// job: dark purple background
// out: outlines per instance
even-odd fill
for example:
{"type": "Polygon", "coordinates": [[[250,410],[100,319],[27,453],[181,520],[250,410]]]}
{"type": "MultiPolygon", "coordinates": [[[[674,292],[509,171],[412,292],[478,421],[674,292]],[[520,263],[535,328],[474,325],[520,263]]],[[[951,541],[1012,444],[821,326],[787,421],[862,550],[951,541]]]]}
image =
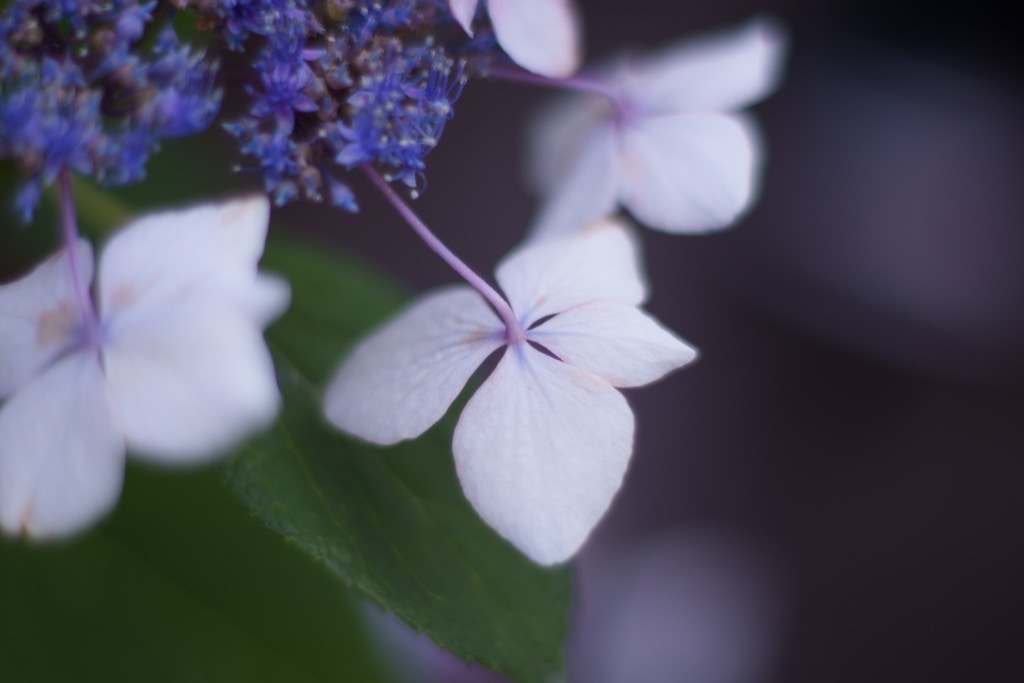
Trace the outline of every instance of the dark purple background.
{"type": "MultiPolygon", "coordinates": [[[[700,362],[653,387],[629,392],[638,420],[638,445],[625,486],[582,560],[584,573],[666,531],[710,527],[758,547],[776,568],[768,587],[782,605],[772,627],[779,640],[774,662],[749,680],[797,682],[1024,681],[1024,583],[1024,267],[1024,136],[1019,29],[1009,16],[1010,3],[872,2],[681,3],[676,0],[603,0],[583,3],[588,57],[597,60],[624,46],[654,46],[770,11],[789,28],[792,51],[781,90],[757,109],[769,151],[762,200],[733,231],[681,238],[644,231],[654,293],[649,309],[702,350],[700,362]]],[[[468,87],[439,150],[429,159],[429,187],[416,209],[454,249],[485,274],[520,237],[536,206],[522,183],[524,135],[530,114],[547,93],[515,85],[475,83],[468,87]]],[[[349,245],[419,289],[454,279],[366,185],[358,186],[364,213],[352,220],[327,211],[291,209],[284,218],[349,245]]],[[[682,671],[666,680],[695,680],[682,671]]]]}

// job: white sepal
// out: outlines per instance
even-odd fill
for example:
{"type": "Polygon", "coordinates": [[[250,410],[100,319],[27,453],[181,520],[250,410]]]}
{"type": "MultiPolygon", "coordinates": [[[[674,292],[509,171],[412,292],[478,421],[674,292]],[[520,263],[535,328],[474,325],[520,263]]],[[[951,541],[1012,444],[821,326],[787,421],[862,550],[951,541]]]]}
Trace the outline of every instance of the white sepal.
{"type": "Polygon", "coordinates": [[[528,243],[506,256],[496,270],[496,278],[515,312],[527,327],[539,319],[589,301],[606,300],[636,305],[645,299],[647,290],[639,259],[639,249],[635,235],[622,222],[609,220],[593,224],[580,234],[564,238],[528,243]]]}
{"type": "Polygon", "coordinates": [[[579,66],[581,55],[578,18],[570,0],[488,0],[488,10],[498,44],[517,64],[530,71],[553,78],[570,76],[579,66]]]}
{"type": "Polygon", "coordinates": [[[529,165],[533,184],[545,199],[531,235],[540,238],[582,230],[602,211],[612,211],[621,202],[639,222],[668,233],[698,233],[727,227],[752,205],[759,180],[761,153],[758,132],[737,110],[766,96],[777,86],[785,45],[782,33],[772,21],[756,20],[737,30],[676,46],[647,59],[623,60],[591,76],[603,93],[580,95],[576,104],[566,98],[535,126],[529,165]],[[606,166],[609,130],[615,155],[609,171],[606,166]]]}
{"type": "Polygon", "coordinates": [[[477,7],[479,0],[449,0],[449,8],[452,14],[468,35],[472,36],[473,32],[471,26],[477,7]]]}
{"type": "Polygon", "coordinates": [[[361,341],[336,372],[326,392],[324,408],[326,417],[337,427],[368,441],[384,445],[419,436],[442,417],[471,376],[488,355],[504,343],[504,328],[479,295],[468,286],[445,288],[426,296],[361,341]]]}
{"type": "Polygon", "coordinates": [[[260,329],[264,328],[283,314],[287,309],[291,300],[291,293],[289,283],[282,277],[260,273],[253,280],[248,288],[248,293],[239,297],[240,309],[247,318],[260,329]]]}
{"type": "Polygon", "coordinates": [[[9,533],[45,537],[67,536],[86,528],[112,509],[122,486],[125,446],[111,409],[98,357],[92,351],[78,351],[63,358],[15,393],[0,409],[0,525],[9,533]]]}
{"type": "Polygon", "coordinates": [[[257,326],[238,310],[202,300],[154,310],[148,308],[126,311],[111,321],[109,332],[111,342],[103,348],[107,380],[113,402],[131,451],[140,458],[170,463],[206,461],[222,453],[250,433],[268,426],[276,415],[280,401],[272,360],[257,326]]]}
{"type": "Polygon", "coordinates": [[[528,163],[526,182],[533,190],[545,195],[553,191],[576,166],[581,153],[597,128],[612,126],[615,111],[612,103],[601,97],[581,98],[577,92],[560,94],[549,104],[538,112],[531,124],[526,155],[528,163]]]}
{"type": "Polygon", "coordinates": [[[592,127],[578,154],[567,157],[572,166],[560,180],[541,209],[530,230],[531,239],[544,239],[550,237],[571,235],[578,232],[580,227],[596,222],[612,214],[619,201],[617,169],[618,153],[618,133],[611,123],[592,127]]]}
{"type": "Polygon", "coordinates": [[[778,85],[786,40],[777,22],[763,19],[756,19],[741,27],[670,46],[647,58],[631,63],[621,82],[628,97],[645,112],[652,114],[689,111],[734,111],[759,101],[771,93],[778,85]]]}
{"type": "Polygon", "coordinates": [[[0,286],[0,401],[5,398],[27,381],[36,375],[70,346],[82,321],[78,301],[75,295],[75,286],[87,293],[92,280],[93,268],[92,248],[82,239],[78,244],[76,259],[79,281],[76,286],[71,279],[67,250],[62,250],[16,281],[0,286]]]}
{"type": "Polygon", "coordinates": [[[600,377],[548,357],[525,344],[508,349],[493,373],[469,401],[455,430],[453,449],[458,475],[466,496],[485,521],[534,561],[547,565],[565,561],[579,549],[610,504],[622,481],[632,449],[634,423],[632,414],[622,395],[600,377]]]}
{"type": "Polygon", "coordinates": [[[15,372],[0,364],[0,390],[12,395],[0,410],[0,524],[9,532],[40,536],[64,536],[90,525],[114,505],[122,482],[126,444],[138,457],[165,462],[190,462],[212,458],[272,421],[280,403],[271,357],[262,339],[261,328],[282,311],[290,297],[286,283],[256,271],[266,237],[269,206],[263,197],[142,216],[112,238],[102,256],[98,279],[98,318],[84,328],[83,319],[94,315],[88,299],[93,266],[90,247],[82,241],[78,244],[77,287],[72,287],[70,261],[63,252],[14,284],[0,288],[0,313],[12,320],[0,337],[0,353],[20,368],[15,372]]]}
{"type": "Polygon", "coordinates": [[[262,286],[253,284],[257,278],[257,264],[264,250],[269,218],[269,204],[264,196],[255,197],[151,214],[135,220],[115,235],[104,248],[99,266],[99,298],[101,318],[116,316],[121,309],[160,308],[190,301],[215,299],[253,311],[254,319],[268,319],[273,308],[282,304],[279,293],[268,294],[268,301],[260,302],[252,300],[262,286]]]}
{"type": "Polygon", "coordinates": [[[617,387],[636,387],[652,382],[692,361],[696,356],[695,350],[638,308],[615,302],[599,301],[578,306],[558,314],[529,332],[529,339],[545,347],[566,363],[592,372],[617,387]]]}
{"type": "Polygon", "coordinates": [[[678,114],[647,118],[625,128],[622,133],[619,166],[621,201],[637,220],[651,228],[670,233],[694,233],[724,228],[749,207],[755,176],[759,168],[755,138],[747,124],[736,116],[713,114],[678,114]]]}

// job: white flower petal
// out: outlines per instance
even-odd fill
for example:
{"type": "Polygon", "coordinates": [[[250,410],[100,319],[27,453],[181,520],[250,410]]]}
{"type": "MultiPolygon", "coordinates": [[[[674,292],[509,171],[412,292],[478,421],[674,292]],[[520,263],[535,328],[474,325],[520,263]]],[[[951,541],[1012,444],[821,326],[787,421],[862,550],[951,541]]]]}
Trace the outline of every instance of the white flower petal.
{"type": "Polygon", "coordinates": [[[578,19],[570,0],[488,0],[489,14],[499,45],[517,64],[530,71],[550,77],[566,77],[577,70],[581,57],[578,19]]]}
{"type": "Polygon", "coordinates": [[[206,460],[229,449],[251,433],[272,423],[280,402],[272,360],[257,326],[241,311],[229,306],[201,302],[154,310],[150,307],[129,310],[111,321],[104,356],[108,384],[115,409],[123,425],[129,448],[142,458],[166,462],[192,462],[206,460]]]}
{"type": "Polygon", "coordinates": [[[508,349],[492,375],[487,379],[466,406],[455,431],[453,449],[457,470],[465,495],[486,522],[537,563],[552,564],[566,560],[576,552],[603,515],[620,486],[631,454],[634,426],[633,415],[621,394],[599,377],[546,356],[525,344],[508,349]]]}
{"type": "Polygon", "coordinates": [[[248,295],[241,302],[243,309],[256,326],[262,329],[278,317],[287,309],[291,299],[290,287],[287,281],[280,277],[263,274],[258,274],[250,287],[246,288],[248,295]]]}
{"type": "Polygon", "coordinates": [[[635,307],[615,302],[594,302],[575,307],[559,314],[529,332],[528,338],[540,344],[568,363],[595,373],[616,387],[632,387],[649,383],[690,362],[697,356],[695,350],[659,324],[656,320],[635,307]]]}
{"type": "Polygon", "coordinates": [[[41,537],[65,536],[80,531],[107,513],[116,503],[122,485],[125,447],[111,411],[98,358],[90,352],[82,351],[66,356],[18,391],[0,410],[0,523],[6,531],[41,537]]]}
{"type": "MultiPolygon", "coordinates": [[[[81,318],[70,272],[66,250],[62,250],[17,281],[0,286],[0,399],[7,397],[18,387],[33,377],[67,348],[72,341],[81,318]]],[[[93,274],[93,259],[91,246],[82,239],[78,245],[77,256],[79,287],[88,292],[93,274]]]]}
{"type": "Polygon", "coordinates": [[[504,328],[479,295],[468,287],[461,286],[444,289],[425,296],[361,342],[339,367],[326,392],[324,408],[326,417],[338,428],[371,442],[387,445],[420,435],[441,418],[474,372],[488,355],[504,343],[504,328]]]}
{"type": "Polygon", "coordinates": [[[755,178],[760,166],[756,134],[747,123],[738,117],[718,114],[681,114],[642,119],[623,129],[619,163],[621,200],[628,210],[642,223],[654,229],[672,233],[696,233],[722,228],[736,220],[751,204],[755,178]]]}
{"type": "Polygon", "coordinates": [[[530,231],[531,239],[542,239],[554,236],[575,234],[589,224],[609,216],[618,204],[618,188],[616,180],[617,134],[612,123],[593,128],[589,137],[585,142],[573,166],[554,190],[550,193],[530,231]]]}
{"type": "Polygon", "coordinates": [[[623,222],[609,220],[589,226],[583,231],[570,237],[554,238],[526,244],[509,254],[496,269],[496,278],[520,320],[527,326],[541,318],[593,300],[607,300],[636,305],[644,300],[646,293],[636,238],[623,222]]]}
{"type": "Polygon", "coordinates": [[[738,29],[678,44],[634,65],[630,75],[621,80],[629,98],[645,112],[657,114],[708,111],[733,111],[759,101],[773,91],[778,83],[785,44],[785,39],[779,26],[772,21],[757,19],[738,29]]]}
{"type": "Polygon", "coordinates": [[[272,318],[273,306],[282,302],[278,295],[255,284],[257,263],[263,252],[268,227],[269,207],[266,197],[259,196],[239,200],[147,215],[131,223],[112,238],[103,251],[99,268],[100,308],[104,318],[131,307],[173,305],[192,298],[217,298],[236,302],[260,319],[272,318]],[[261,293],[266,293],[265,301],[257,301],[261,293]]]}
{"type": "Polygon", "coordinates": [[[478,0],[449,0],[449,7],[452,14],[467,33],[472,36],[471,24],[475,14],[478,3],[478,0]]]}
{"type": "Polygon", "coordinates": [[[527,154],[528,167],[527,176],[528,185],[544,197],[552,193],[572,171],[576,165],[595,129],[613,124],[615,112],[611,102],[603,97],[586,97],[574,92],[559,96],[548,106],[542,109],[531,123],[527,154]]]}

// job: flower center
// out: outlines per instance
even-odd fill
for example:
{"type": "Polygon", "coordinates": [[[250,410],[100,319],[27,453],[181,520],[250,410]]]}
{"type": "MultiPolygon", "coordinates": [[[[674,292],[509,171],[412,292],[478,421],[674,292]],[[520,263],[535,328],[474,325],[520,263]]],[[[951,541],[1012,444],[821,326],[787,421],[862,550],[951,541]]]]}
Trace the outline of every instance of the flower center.
{"type": "Polygon", "coordinates": [[[77,226],[70,168],[65,165],[60,174],[60,195],[62,227],[62,233],[66,251],[70,282],[73,294],[73,300],[79,322],[74,333],[75,347],[99,349],[101,343],[100,326],[98,318],[91,296],[88,283],[83,281],[81,274],[81,265],[78,261],[80,239],[77,226]]]}

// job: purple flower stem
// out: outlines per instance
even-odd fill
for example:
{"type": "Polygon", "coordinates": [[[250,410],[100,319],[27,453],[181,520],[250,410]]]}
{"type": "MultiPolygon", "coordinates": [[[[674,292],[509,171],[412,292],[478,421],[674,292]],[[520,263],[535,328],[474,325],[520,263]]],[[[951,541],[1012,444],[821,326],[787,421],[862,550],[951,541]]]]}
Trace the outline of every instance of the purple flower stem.
{"type": "Polygon", "coordinates": [[[585,78],[577,77],[560,79],[554,78],[549,78],[518,69],[498,66],[492,66],[487,68],[483,75],[486,78],[556,89],[581,91],[599,95],[611,100],[616,106],[621,105],[622,98],[620,93],[603,83],[585,78]]]}
{"type": "Polygon", "coordinates": [[[425,224],[401,198],[381,175],[369,165],[363,165],[362,169],[371,181],[426,244],[433,251],[465,280],[471,286],[478,291],[495,310],[505,324],[508,342],[513,345],[524,342],[526,338],[525,331],[507,302],[496,290],[453,253],[425,224]]]}
{"type": "Polygon", "coordinates": [[[72,288],[81,320],[84,343],[91,348],[99,348],[99,328],[98,317],[89,290],[88,284],[83,285],[80,278],[80,265],[78,261],[78,251],[79,237],[72,186],[71,170],[65,165],[59,175],[62,233],[66,251],[72,288]]]}

